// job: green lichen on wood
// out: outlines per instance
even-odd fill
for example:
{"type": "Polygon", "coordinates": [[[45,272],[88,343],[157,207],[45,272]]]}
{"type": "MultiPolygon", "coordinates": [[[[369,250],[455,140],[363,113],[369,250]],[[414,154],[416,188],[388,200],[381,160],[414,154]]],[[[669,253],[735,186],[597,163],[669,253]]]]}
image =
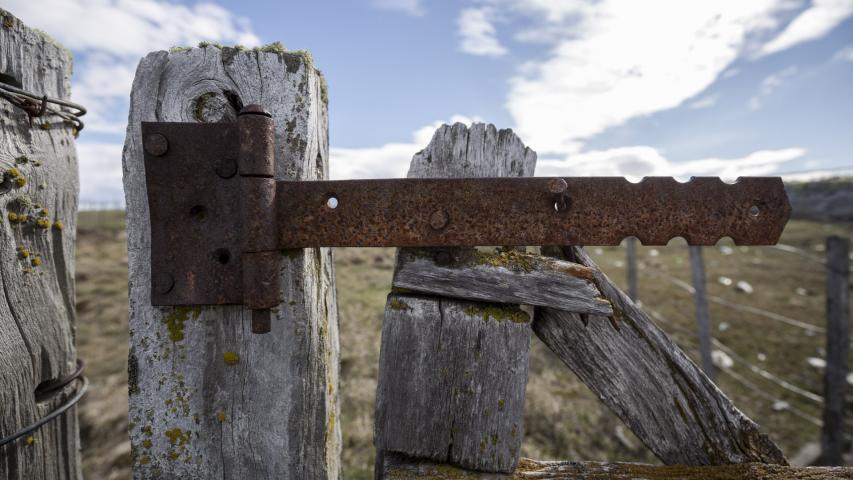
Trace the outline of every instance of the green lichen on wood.
{"type": "Polygon", "coordinates": [[[530,322],[530,316],[525,312],[519,308],[511,305],[501,306],[494,305],[482,306],[472,305],[466,307],[463,311],[467,316],[479,316],[485,321],[494,320],[498,322],[505,321],[509,321],[521,324],[530,322]]]}
{"type": "Polygon", "coordinates": [[[184,338],[184,327],[187,320],[189,320],[191,315],[193,319],[197,319],[200,313],[200,307],[191,308],[183,306],[174,307],[172,311],[161,320],[166,326],[169,333],[169,338],[174,342],[181,342],[184,338]]]}
{"type": "Polygon", "coordinates": [[[190,438],[190,431],[185,431],[177,427],[166,431],[164,434],[169,440],[172,445],[177,446],[185,446],[190,438]]]}
{"type": "Polygon", "coordinates": [[[412,308],[408,304],[399,298],[394,297],[389,300],[388,304],[390,309],[395,310],[402,311],[409,310],[412,308]]]}
{"type": "Polygon", "coordinates": [[[206,105],[208,101],[216,97],[217,94],[213,92],[207,92],[200,95],[196,98],[194,102],[194,106],[193,115],[196,120],[200,122],[204,122],[208,121],[204,118],[204,110],[206,105]]]}

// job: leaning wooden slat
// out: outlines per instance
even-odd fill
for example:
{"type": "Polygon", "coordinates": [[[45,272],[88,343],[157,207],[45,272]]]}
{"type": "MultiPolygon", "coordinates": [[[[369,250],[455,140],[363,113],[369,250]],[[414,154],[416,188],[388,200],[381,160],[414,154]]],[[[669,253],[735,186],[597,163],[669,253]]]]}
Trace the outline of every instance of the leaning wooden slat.
{"type": "Polygon", "coordinates": [[[573,312],[609,316],[614,314],[609,302],[602,298],[593,281],[594,270],[584,266],[551,258],[514,251],[494,252],[465,251],[456,253],[451,259],[448,250],[402,249],[398,256],[398,267],[394,274],[393,287],[447,297],[504,303],[546,306],[573,312]],[[444,257],[444,261],[437,263],[435,257],[444,257]]]}
{"type": "Polygon", "coordinates": [[[394,456],[389,456],[386,460],[385,478],[389,480],[418,480],[423,479],[444,480],[459,479],[482,480],[527,480],[531,479],[588,480],[732,480],[751,479],[774,480],[824,480],[853,479],[853,467],[796,467],[756,463],[710,466],[657,465],[615,462],[569,461],[541,461],[521,459],[517,470],[511,474],[488,474],[466,471],[442,465],[394,456]]]}
{"type": "MultiPolygon", "coordinates": [[[[758,426],[737,409],[732,403],[650,318],[601,272],[597,271],[595,281],[603,295],[612,303],[620,327],[619,331],[602,322],[590,322],[586,328],[577,315],[550,308],[538,308],[533,326],[534,332],[644,443],[657,456],[666,464],[709,465],[756,462],[779,464],[787,463],[780,449],[765,435],[759,432],[758,426]]],[[[575,262],[597,270],[597,266],[581,248],[565,248],[564,252],[575,262]]]]}

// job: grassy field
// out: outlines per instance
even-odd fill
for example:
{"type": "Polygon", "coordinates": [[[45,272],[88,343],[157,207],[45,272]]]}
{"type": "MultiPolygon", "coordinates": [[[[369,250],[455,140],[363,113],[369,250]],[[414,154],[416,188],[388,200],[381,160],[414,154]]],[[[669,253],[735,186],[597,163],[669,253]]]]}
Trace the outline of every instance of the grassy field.
{"type": "MultiPolygon", "coordinates": [[[[716,376],[720,388],[792,457],[804,444],[818,440],[821,407],[808,393],[821,395],[823,370],[807,359],[823,358],[824,290],[825,275],[819,262],[825,237],[834,234],[853,238],[853,225],[791,221],[781,242],[797,248],[791,252],[769,247],[737,247],[725,242],[704,250],[709,294],[722,300],[711,301],[711,314],[717,346],[732,362],[716,376]],[[739,280],[751,284],[752,294],[735,290],[739,280]]],[[[130,448],[126,437],[127,259],[122,221],[119,213],[83,212],[80,218],[77,258],[77,340],[80,356],[85,358],[92,387],[81,406],[84,470],[87,478],[130,478],[130,448]]],[[[393,270],[393,249],[338,249],[336,255],[341,337],[341,380],[345,478],[372,479],[372,422],[383,309],[393,270]]],[[[639,441],[534,336],[532,344],[525,419],[526,425],[523,455],[543,459],[614,460],[656,462],[639,441]]],[[[639,247],[640,300],[691,357],[698,360],[691,294],[677,281],[689,282],[689,259],[684,244],[674,241],[667,247],[639,247]]],[[[605,273],[622,285],[625,275],[623,248],[589,248],[590,252],[605,273]]],[[[592,324],[588,328],[611,328],[592,324]]]]}

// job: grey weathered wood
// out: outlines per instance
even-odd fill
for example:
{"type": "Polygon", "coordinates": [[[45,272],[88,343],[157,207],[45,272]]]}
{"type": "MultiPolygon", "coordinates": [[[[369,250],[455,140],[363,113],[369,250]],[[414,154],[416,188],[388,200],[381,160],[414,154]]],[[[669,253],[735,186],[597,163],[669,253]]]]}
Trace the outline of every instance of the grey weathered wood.
{"type": "MultiPolygon", "coordinates": [[[[529,315],[514,306],[486,304],[400,293],[389,296],[383,324],[375,424],[375,442],[377,450],[377,476],[381,476],[383,456],[388,452],[398,452],[484,471],[512,471],[517,463],[523,431],[522,422],[530,340],[529,315]]],[[[532,176],[536,156],[509,130],[498,131],[493,125],[473,124],[470,129],[461,124],[439,127],[428,146],[413,157],[409,177],[449,177],[532,176]]],[[[410,255],[401,251],[397,269],[405,269],[410,255]]]]}
{"type": "Polygon", "coordinates": [[[610,316],[613,312],[609,302],[600,297],[600,293],[592,281],[594,270],[579,265],[546,257],[512,251],[498,252],[465,251],[447,263],[435,263],[434,258],[435,252],[425,249],[402,249],[398,255],[398,267],[394,274],[393,287],[434,295],[492,302],[544,306],[580,313],[610,316]]]}
{"type": "Polygon", "coordinates": [[[306,249],[287,252],[281,271],[283,303],[273,313],[272,332],[264,335],[250,334],[250,311],[238,306],[183,308],[152,307],[150,303],[149,222],[140,134],[141,121],[207,122],[233,121],[237,112],[225,94],[238,96],[243,104],[259,103],[272,113],[276,131],[276,179],[322,179],[328,175],[327,111],[320,74],[306,55],[209,47],[171,53],[163,51],[149,54],[139,64],[133,86],[123,163],[127,208],[130,302],[129,408],[134,478],[337,478],[339,474],[340,434],[338,416],[338,330],[331,249],[306,249]]]}
{"type": "Polygon", "coordinates": [[[637,280],[637,241],[636,237],[630,237],[626,239],[626,259],[627,291],[629,298],[636,303],[638,299],[637,280]]]}
{"type": "Polygon", "coordinates": [[[691,266],[691,277],[694,290],[694,298],[697,328],[697,334],[699,341],[699,346],[702,368],[705,373],[710,379],[714,380],[714,367],[711,352],[711,333],[710,320],[706,287],[706,280],[702,250],[702,246],[688,246],[691,266]]]}
{"type": "MultiPolygon", "coordinates": [[[[597,272],[596,282],[603,295],[612,303],[621,327],[618,331],[605,322],[591,322],[586,328],[576,314],[548,308],[537,308],[533,329],[537,335],[664,463],[694,465],[758,462],[783,464],[787,461],[776,445],[765,435],[760,433],[756,424],[739,411],[731,402],[645,313],[622,292],[603,273],[597,272]]],[[[596,269],[595,264],[581,248],[565,248],[572,261],[596,269]]]]}
{"type": "MultiPolygon", "coordinates": [[[[0,305],[0,438],[9,435],[42,418],[76,393],[82,384],[75,382],[39,403],[34,400],[34,392],[39,383],[64,377],[76,369],[76,353],[73,342],[74,320],[74,249],[79,185],[73,128],[55,117],[36,118],[31,126],[27,114],[0,98],[0,168],[3,174],[0,189],[0,275],[3,290],[0,305]],[[9,213],[28,216],[26,223],[10,222],[9,213]],[[14,183],[12,168],[27,182],[22,187],[14,183]],[[38,206],[46,208],[46,216],[42,217],[38,206]],[[26,249],[29,255],[25,258],[19,249],[26,249]],[[35,258],[41,259],[39,265],[32,264],[35,258]]],[[[0,81],[55,98],[69,100],[72,58],[69,52],[42,33],[29,28],[8,12],[0,10],[0,81]]],[[[0,479],[81,479],[77,414],[74,408],[26,437],[0,448],[0,479]]]]}
{"type": "Polygon", "coordinates": [[[433,463],[392,456],[388,456],[385,462],[385,475],[388,480],[436,479],[445,480],[464,478],[474,480],[512,480],[535,479],[586,480],[721,480],[750,479],[777,480],[799,479],[804,480],[820,480],[853,479],[853,467],[797,467],[757,463],[711,466],[656,465],[616,462],[574,461],[540,461],[522,458],[518,468],[513,474],[488,474],[465,471],[433,463]]]}
{"type": "Polygon", "coordinates": [[[824,385],[824,408],[820,463],[827,465],[844,465],[844,416],[846,383],[849,348],[849,297],[850,293],[849,275],[850,271],[849,262],[850,243],[848,239],[832,235],[826,242],[827,291],[826,295],[827,325],[826,366],[824,385]]]}

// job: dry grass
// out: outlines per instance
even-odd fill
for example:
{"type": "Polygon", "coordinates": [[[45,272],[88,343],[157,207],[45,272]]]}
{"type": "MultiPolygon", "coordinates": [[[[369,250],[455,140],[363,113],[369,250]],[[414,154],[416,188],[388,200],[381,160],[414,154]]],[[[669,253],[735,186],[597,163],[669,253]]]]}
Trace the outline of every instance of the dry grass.
{"type": "MultiPolygon", "coordinates": [[[[77,258],[78,320],[77,339],[80,355],[87,360],[92,387],[81,408],[84,468],[87,478],[129,478],[129,448],[126,435],[127,259],[120,217],[82,212],[77,258]]],[[[341,382],[344,443],[343,457],[345,478],[372,479],[372,424],[382,316],[393,268],[393,249],[338,249],[336,262],[341,334],[341,382]]],[[[523,455],[541,459],[571,459],[656,462],[643,446],[535,337],[532,344],[525,420],[526,430],[523,455]]],[[[738,303],[754,306],[819,326],[824,324],[823,267],[803,257],[770,248],[733,247],[729,242],[716,247],[705,249],[709,293],[738,303]],[[751,294],[740,293],[716,280],[721,276],[749,282],[756,290],[751,294]]],[[[824,337],[755,314],[742,312],[711,303],[714,336],[747,361],[798,386],[819,394],[822,389],[822,371],[807,364],[806,357],[823,357],[824,337]]],[[[752,373],[737,357],[731,370],[754,386],[746,387],[724,372],[717,377],[720,387],[781,446],[787,455],[793,455],[804,443],[818,439],[820,428],[788,411],[773,411],[771,399],[786,400],[792,407],[819,419],[820,406],[752,373]]],[[[684,245],[675,244],[666,248],[639,247],[641,300],[665,319],[661,326],[696,359],[691,296],[665,279],[667,275],[689,282],[689,260],[684,245]]],[[[796,221],[789,224],[782,242],[802,248],[819,258],[823,238],[832,233],[853,237],[853,226],[796,221]]],[[[618,284],[624,277],[624,251],[618,248],[590,249],[592,256],[618,284]]],[[[588,328],[611,328],[591,324],[588,328]]]]}

